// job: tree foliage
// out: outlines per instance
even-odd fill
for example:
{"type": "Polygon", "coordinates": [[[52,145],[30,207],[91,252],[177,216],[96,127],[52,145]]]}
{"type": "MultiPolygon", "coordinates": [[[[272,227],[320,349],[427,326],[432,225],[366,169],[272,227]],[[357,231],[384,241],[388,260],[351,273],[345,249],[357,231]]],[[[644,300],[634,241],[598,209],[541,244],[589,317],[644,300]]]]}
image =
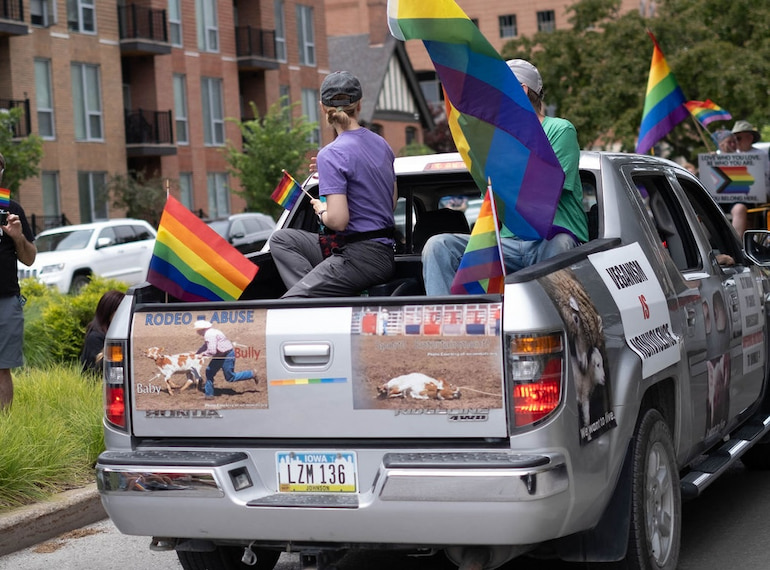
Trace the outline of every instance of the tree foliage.
{"type": "Polygon", "coordinates": [[[131,171],[127,175],[117,174],[109,177],[106,187],[112,198],[114,207],[125,210],[126,217],[145,220],[157,228],[166,200],[166,179],[156,175],[149,177],[142,171],[131,171]]]}
{"type": "MultiPolygon", "coordinates": [[[[746,119],[760,128],[770,122],[770,34],[770,3],[751,0],[660,0],[654,17],[644,18],[636,11],[619,14],[620,0],[581,0],[569,8],[572,28],[510,41],[502,51],[504,59],[519,57],[531,60],[541,71],[546,89],[546,104],[555,105],[557,115],[567,118],[575,124],[582,147],[615,148],[625,151],[633,151],[640,126],[653,48],[647,29],[654,33],[668,64],[688,100],[711,100],[730,112],[734,120],[746,119]]],[[[673,130],[664,140],[672,147],[672,154],[694,160],[697,153],[715,149],[711,140],[706,145],[693,120],[688,119],[673,130]]],[[[710,131],[733,124],[721,122],[709,125],[710,131]]]]}
{"type": "Polygon", "coordinates": [[[318,127],[317,123],[309,122],[305,116],[293,117],[293,111],[300,103],[288,104],[288,97],[282,97],[279,101],[270,106],[264,117],[260,117],[255,104],[250,103],[255,119],[244,121],[228,119],[238,125],[243,138],[243,152],[229,140],[225,152],[229,173],[240,179],[241,189],[233,188],[232,192],[246,199],[247,211],[258,211],[276,216],[282,209],[269,197],[282,178],[282,170],[287,170],[296,180],[301,181],[307,173],[307,154],[317,148],[311,137],[314,130],[318,127]]]}
{"type": "Polygon", "coordinates": [[[43,155],[42,140],[37,134],[31,134],[21,139],[14,139],[14,128],[19,124],[23,111],[19,106],[7,110],[0,111],[0,150],[5,158],[6,164],[5,170],[2,180],[2,186],[10,190],[12,195],[17,198],[21,183],[26,179],[38,176],[40,172],[39,165],[43,155]]]}

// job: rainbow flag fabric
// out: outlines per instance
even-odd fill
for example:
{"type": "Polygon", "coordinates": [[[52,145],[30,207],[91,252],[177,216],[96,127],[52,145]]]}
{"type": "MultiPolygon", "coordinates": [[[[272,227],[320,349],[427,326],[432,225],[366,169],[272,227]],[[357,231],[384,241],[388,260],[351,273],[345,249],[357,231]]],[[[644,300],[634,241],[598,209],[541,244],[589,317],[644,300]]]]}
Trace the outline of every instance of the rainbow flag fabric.
{"type": "Polygon", "coordinates": [[[504,289],[505,273],[499,233],[499,228],[491,188],[489,188],[481,205],[480,212],[470,237],[469,241],[450,289],[453,294],[502,294],[504,289]]]}
{"type": "Polygon", "coordinates": [[[147,281],[164,291],[183,301],[191,302],[237,300],[257,273],[258,267],[177,200],[169,195],[162,214],[147,277],[147,281]]]}
{"type": "Polygon", "coordinates": [[[9,208],[10,204],[10,189],[0,188],[0,209],[5,209],[9,208]]]}
{"type": "Polygon", "coordinates": [[[283,175],[281,180],[271,195],[271,198],[278,204],[284,208],[290,210],[298,200],[302,193],[301,187],[286,170],[282,170],[283,175]]]}
{"type": "Polygon", "coordinates": [[[749,172],[747,166],[722,166],[718,168],[724,180],[717,192],[727,194],[749,194],[752,186],[755,182],[753,175],[749,172]]]}
{"type": "Polygon", "coordinates": [[[654,45],[652,60],[649,75],[642,119],[636,150],[640,154],[645,154],[651,150],[656,143],[664,137],[677,125],[688,116],[689,112],[685,104],[685,96],[674,75],[671,71],[660,48],[654,35],[648,31],[654,45]]]}
{"type": "Polygon", "coordinates": [[[495,195],[500,219],[507,228],[522,239],[540,239],[548,236],[564,182],[564,173],[530,102],[516,77],[476,26],[453,0],[388,0],[388,17],[391,34],[399,40],[419,39],[423,41],[444,89],[450,111],[448,115],[450,129],[457,147],[480,190],[485,191],[488,179],[496,189],[495,195]]]}
{"type": "Polygon", "coordinates": [[[709,98],[705,101],[700,101],[692,100],[685,103],[686,107],[690,113],[701,125],[705,127],[709,124],[716,121],[728,121],[732,119],[732,115],[727,111],[714,103],[709,98]]]}

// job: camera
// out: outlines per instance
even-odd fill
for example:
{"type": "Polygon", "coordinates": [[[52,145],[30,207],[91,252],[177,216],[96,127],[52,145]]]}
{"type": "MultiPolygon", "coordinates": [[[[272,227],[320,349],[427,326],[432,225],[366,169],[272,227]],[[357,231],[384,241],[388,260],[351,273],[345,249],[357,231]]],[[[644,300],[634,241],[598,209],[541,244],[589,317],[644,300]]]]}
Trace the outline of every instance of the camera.
{"type": "Polygon", "coordinates": [[[4,226],[7,225],[7,220],[9,212],[5,210],[0,210],[0,226],[4,226]]]}

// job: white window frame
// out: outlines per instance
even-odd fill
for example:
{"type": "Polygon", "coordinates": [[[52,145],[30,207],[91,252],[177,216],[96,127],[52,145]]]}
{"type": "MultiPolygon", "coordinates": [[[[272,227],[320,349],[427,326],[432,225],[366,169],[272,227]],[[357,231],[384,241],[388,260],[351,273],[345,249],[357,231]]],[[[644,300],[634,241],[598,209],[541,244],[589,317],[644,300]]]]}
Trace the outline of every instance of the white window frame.
{"type": "Polygon", "coordinates": [[[216,0],[196,0],[196,14],[198,41],[198,50],[208,52],[219,52],[219,38],[217,8],[217,4],[216,0]]]}
{"type": "Polygon", "coordinates": [[[225,142],[225,132],[223,102],[223,82],[221,78],[201,77],[201,103],[203,116],[204,130],[204,146],[224,146],[225,142]],[[217,106],[217,99],[219,103],[217,106]]]}
{"type": "Polygon", "coordinates": [[[67,0],[67,10],[68,30],[76,32],[90,34],[97,34],[96,15],[96,9],[95,0],[67,0]],[[90,29],[86,27],[89,13],[92,23],[90,29]]]}
{"type": "Polygon", "coordinates": [[[286,36],[285,31],[285,0],[274,0],[275,26],[275,41],[276,57],[277,61],[283,62],[287,62],[286,36]]]}
{"type": "Polygon", "coordinates": [[[72,62],[71,67],[76,141],[104,141],[104,126],[100,82],[100,69],[98,65],[72,62]],[[95,92],[89,91],[89,77],[95,77],[95,85],[91,86],[95,92]],[[93,121],[98,121],[98,133],[94,132],[96,125],[93,121]],[[78,95],[77,89],[81,91],[78,95]]]}
{"type": "Polygon", "coordinates": [[[314,89],[302,89],[301,96],[302,112],[309,122],[317,124],[309,136],[309,142],[320,147],[321,141],[319,103],[320,97],[319,91],[314,89]]]}
{"type": "Polygon", "coordinates": [[[109,202],[106,190],[106,185],[107,177],[106,172],[84,171],[78,171],[78,192],[80,205],[81,223],[87,223],[102,220],[109,219],[109,202]],[[96,210],[97,198],[100,198],[99,204],[103,209],[97,212],[96,210]],[[100,190],[103,194],[103,196],[96,195],[100,190]]]}
{"type": "Polygon", "coordinates": [[[299,56],[299,64],[307,66],[316,67],[316,54],[314,24],[314,10],[312,6],[297,4],[296,10],[299,56]]]}
{"type": "Polygon", "coordinates": [[[188,106],[186,82],[186,75],[174,73],[173,78],[174,104],[176,141],[178,145],[189,145],[189,129],[188,106]]]}
{"type": "Polygon", "coordinates": [[[181,0],[168,0],[168,16],[169,38],[171,45],[177,47],[182,47],[183,43],[183,36],[182,23],[181,8],[180,4],[181,0]]]}
{"type": "Polygon", "coordinates": [[[499,34],[500,38],[514,38],[518,36],[517,22],[517,18],[515,14],[504,15],[498,16],[499,30],[499,34]]]}
{"type": "Polygon", "coordinates": [[[43,210],[44,216],[61,216],[61,211],[59,171],[42,171],[41,176],[43,210]]]}
{"type": "Polygon", "coordinates": [[[230,214],[230,195],[228,185],[228,174],[225,172],[209,172],[207,175],[208,214],[210,218],[226,216],[230,214]]]}
{"type": "Polygon", "coordinates": [[[193,211],[194,207],[193,177],[192,172],[180,172],[179,177],[180,200],[182,204],[190,210],[193,211]]]}
{"type": "Polygon", "coordinates": [[[35,68],[35,83],[38,132],[41,137],[46,140],[52,140],[56,138],[56,134],[54,110],[54,104],[52,88],[51,60],[44,58],[35,58],[34,62],[35,68]],[[42,125],[50,124],[50,132],[44,132],[42,125]],[[48,120],[40,120],[43,116],[48,120]]]}
{"type": "Polygon", "coordinates": [[[33,26],[42,27],[49,27],[57,23],[57,9],[56,0],[30,0],[30,21],[33,26]],[[38,22],[33,21],[37,18],[38,22]]]}

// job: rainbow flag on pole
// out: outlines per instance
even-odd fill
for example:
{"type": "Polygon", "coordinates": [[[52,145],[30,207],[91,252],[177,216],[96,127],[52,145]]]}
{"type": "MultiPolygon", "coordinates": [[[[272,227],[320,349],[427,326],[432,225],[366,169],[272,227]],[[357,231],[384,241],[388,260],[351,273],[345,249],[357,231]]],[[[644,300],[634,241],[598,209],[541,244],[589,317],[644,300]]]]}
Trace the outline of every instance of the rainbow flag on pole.
{"type": "Polygon", "coordinates": [[[177,200],[169,194],[161,219],[147,277],[147,281],[180,300],[190,302],[232,300],[238,299],[257,273],[258,267],[177,200]]]}
{"type": "Polygon", "coordinates": [[[502,294],[504,290],[505,272],[501,247],[498,222],[491,187],[487,191],[481,206],[479,215],[472,231],[469,241],[450,289],[452,294],[476,294],[493,293],[502,294]]]}
{"type": "Polygon", "coordinates": [[[5,188],[0,188],[0,208],[5,209],[9,208],[10,204],[10,190],[5,188]]]}
{"type": "Polygon", "coordinates": [[[283,175],[281,180],[271,195],[271,198],[278,204],[284,208],[290,210],[298,200],[302,193],[302,189],[301,187],[286,170],[282,170],[283,175]]]}
{"type": "Polygon", "coordinates": [[[485,190],[488,179],[496,189],[495,196],[500,219],[510,231],[522,239],[537,239],[548,237],[564,183],[564,172],[523,89],[511,70],[475,25],[453,0],[388,0],[388,18],[391,34],[399,40],[422,39],[443,86],[450,109],[449,125],[457,147],[480,190],[485,190]]]}
{"type": "Polygon", "coordinates": [[[654,35],[647,31],[654,44],[652,60],[649,75],[642,119],[636,150],[640,154],[646,154],[660,140],[664,137],[677,125],[688,116],[688,110],[685,104],[685,98],[681,88],[669,67],[654,35]]]}
{"type": "Polygon", "coordinates": [[[728,121],[732,119],[731,114],[727,111],[714,103],[709,98],[705,101],[698,101],[694,100],[686,102],[685,105],[690,113],[701,125],[705,127],[712,122],[717,121],[728,121]]]}

